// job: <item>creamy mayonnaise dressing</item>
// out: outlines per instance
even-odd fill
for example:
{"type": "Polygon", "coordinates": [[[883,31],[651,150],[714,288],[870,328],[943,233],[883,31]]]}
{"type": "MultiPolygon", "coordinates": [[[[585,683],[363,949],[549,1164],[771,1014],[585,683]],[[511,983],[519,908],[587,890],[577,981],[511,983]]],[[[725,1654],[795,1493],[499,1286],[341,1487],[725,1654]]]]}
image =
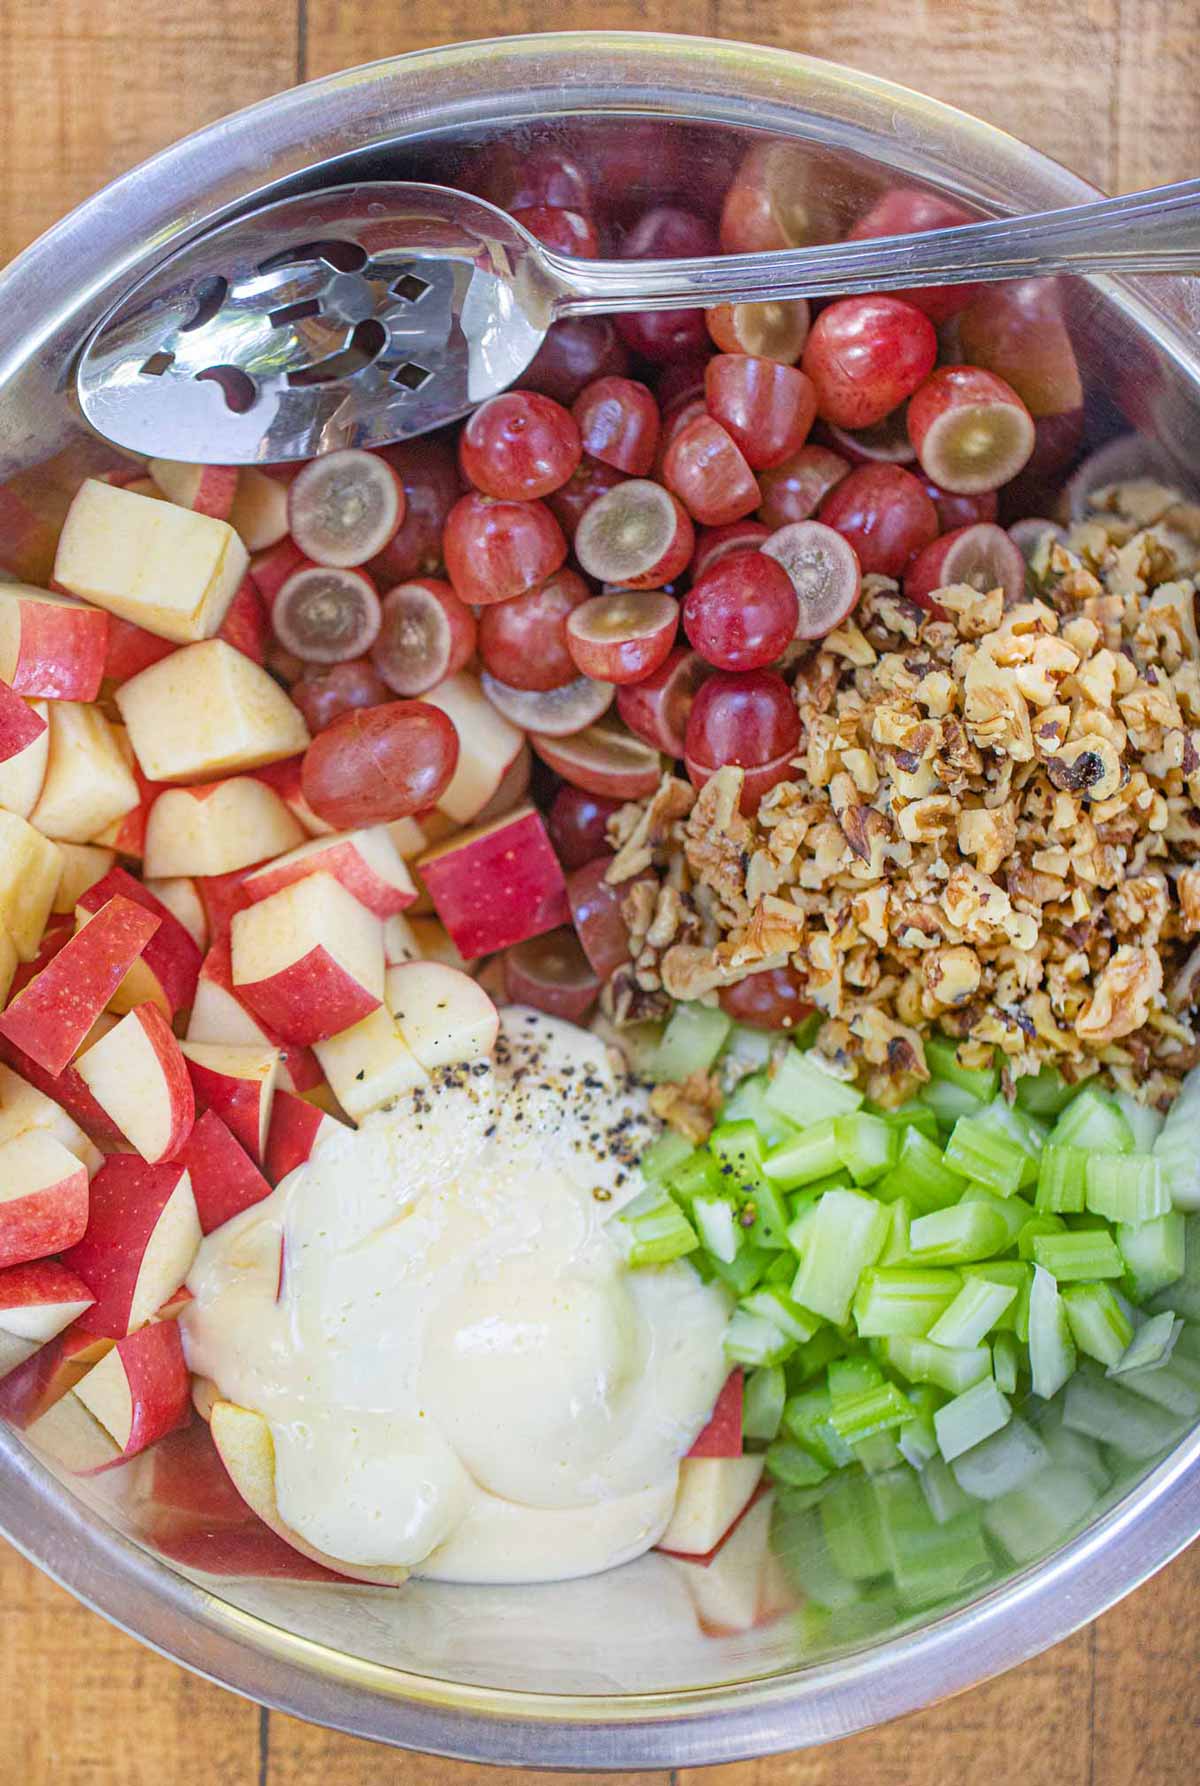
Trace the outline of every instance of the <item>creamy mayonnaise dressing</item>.
{"type": "Polygon", "coordinates": [[[612,1217],[643,1187],[636,1159],[653,1134],[643,1092],[612,1067],[598,1039],[572,1025],[519,1007],[506,1010],[491,1059],[440,1070],[430,1086],[328,1139],[263,1202],[207,1237],[187,1282],[194,1297],[182,1320],[187,1362],[230,1399],[263,1414],[272,1429],[279,1516],[306,1541],[346,1563],[408,1565],[425,1577],[462,1581],[547,1581],[598,1572],[642,1553],[660,1537],[673,1509],[679,1461],[706,1420],[727,1369],[722,1348],[728,1301],[683,1263],[629,1273],[612,1217]]]}

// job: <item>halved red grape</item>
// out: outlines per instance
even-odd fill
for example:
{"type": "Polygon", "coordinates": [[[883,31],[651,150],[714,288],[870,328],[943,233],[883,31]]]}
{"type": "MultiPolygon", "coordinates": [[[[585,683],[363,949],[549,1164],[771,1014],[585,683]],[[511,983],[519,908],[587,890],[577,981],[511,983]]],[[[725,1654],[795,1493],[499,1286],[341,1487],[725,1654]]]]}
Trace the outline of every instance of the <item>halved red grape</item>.
{"type": "Polygon", "coordinates": [[[573,786],[598,795],[626,801],[642,798],[653,792],[662,776],[662,760],[659,754],[609,715],[582,731],[565,738],[532,733],[529,742],[539,758],[573,786]]]}
{"type": "Polygon", "coordinates": [[[715,673],[698,689],[687,724],[685,758],[689,776],[699,788],[721,767],[732,764],[745,769],[741,805],[743,812],[754,812],[763,794],[790,774],[789,764],[798,749],[801,729],[798,713],[787,683],[775,672],[762,669],[738,674],[715,673]]]}
{"type": "Polygon", "coordinates": [[[620,800],[600,797],[564,783],[558,790],[546,814],[547,828],[556,853],[565,870],[571,871],[603,855],[613,854],[606,833],[608,818],[621,807],[620,800]]]}
{"type": "Polygon", "coordinates": [[[702,528],[698,536],[690,573],[695,581],[716,563],[731,553],[757,550],[773,530],[761,521],[745,518],[738,521],[713,528],[702,528]]]}
{"type": "Polygon", "coordinates": [[[521,378],[523,388],[539,392],[565,405],[570,405],[584,388],[600,376],[625,374],[629,365],[629,353],[618,336],[612,319],[605,317],[566,318],[551,325],[537,354],[521,378]]]}
{"type": "Polygon", "coordinates": [[[519,690],[546,691],[565,686],[579,675],[568,644],[566,626],[572,612],[591,597],[588,586],[577,572],[564,567],[537,587],[508,601],[485,608],[479,618],[478,641],[480,655],[487,670],[501,682],[519,690]]]}
{"type": "Polygon", "coordinates": [[[554,515],[569,540],[573,540],[580,520],[592,502],[624,481],[627,475],[585,454],[581,462],[566,484],[546,498],[546,504],[554,515]]]}
{"type": "Polygon", "coordinates": [[[573,611],[567,622],[567,640],[579,672],[608,684],[623,685],[639,682],[661,665],[672,648],[678,628],[679,604],[664,592],[626,590],[594,597],[573,611]]]}
{"type": "Polygon", "coordinates": [[[544,581],[562,565],[567,555],[567,543],[551,511],[541,502],[496,500],[475,491],[461,498],[448,515],[443,538],[443,551],[451,582],[460,598],[470,604],[485,605],[510,599],[544,581]]]}
{"type": "Polygon", "coordinates": [[[586,676],[578,676],[570,683],[545,691],[524,690],[501,682],[486,669],[481,675],[481,687],[488,700],[511,723],[527,732],[558,739],[581,731],[595,722],[611,705],[615,691],[611,684],[598,682],[586,676]]]}
{"type": "MultiPolygon", "coordinates": [[[[895,188],[883,195],[849,232],[849,240],[872,239],[958,226],[980,220],[962,205],[942,195],[914,188],[895,188]]],[[[954,315],[971,302],[980,289],[977,283],[950,286],[907,289],[892,294],[916,306],[937,324],[954,315]]]]}
{"type": "Polygon", "coordinates": [[[847,460],[826,447],[810,443],[782,465],[761,474],[759,479],[762,495],[759,517],[769,530],[812,517],[827,494],[848,475],[851,467],[847,460]]]}
{"type": "Polygon", "coordinates": [[[746,458],[728,431],[706,414],[693,420],[672,440],[663,457],[663,475],[666,485],[682,502],[694,519],[709,525],[721,525],[741,518],[756,510],[761,499],[760,489],[746,458]]]}
{"type": "Polygon", "coordinates": [[[745,156],[725,196],[720,225],[720,246],[724,253],[756,252],[830,241],[836,233],[825,197],[831,186],[827,169],[821,166],[811,146],[776,138],[755,144],[745,156]]]}
{"type": "Polygon", "coordinates": [[[1034,422],[1012,386],[995,374],[969,364],[938,367],[914,394],[908,404],[907,427],[923,471],[943,488],[962,495],[997,489],[1017,474],[1029,460],[1035,444],[1034,422]]]}
{"type": "Polygon", "coordinates": [[[370,649],[379,632],[381,615],[379,599],[371,578],[362,570],[316,566],[296,572],[283,583],[271,607],[271,625],[281,645],[305,662],[331,664],[361,656],[370,649]]]}
{"type": "Polygon", "coordinates": [[[369,658],[360,658],[337,664],[327,669],[308,669],[290,688],[291,698],[300,710],[311,734],[315,736],[342,714],[357,709],[381,705],[389,701],[391,692],[379,676],[369,658]]]}
{"type": "Polygon", "coordinates": [[[721,989],[718,995],[721,1009],[738,1023],[752,1028],[768,1030],[789,1030],[801,1024],[811,1013],[814,1007],[806,997],[807,987],[803,976],[791,965],[755,972],[733,985],[721,989]]]}
{"type": "Polygon", "coordinates": [[[358,449],[341,449],[308,462],[291,482],[288,492],[289,529],[297,547],[318,564],[340,568],[362,565],[383,551],[404,520],[406,501],[401,479],[380,455],[358,449]]]}
{"type": "Polygon", "coordinates": [[[503,953],[503,963],[506,997],[513,1003],[530,1006],[567,1021],[580,1023],[594,1004],[600,988],[600,979],[588,961],[575,930],[563,927],[512,946],[503,953]]]}
{"type": "Polygon", "coordinates": [[[477,633],[475,617],[447,582],[429,577],[413,578],[391,589],[383,599],[380,632],[370,654],[377,673],[393,692],[410,697],[425,693],[464,667],[474,653],[477,633]]]}
{"type": "Polygon", "coordinates": [[[1063,315],[1061,285],[1056,278],[1029,278],[986,285],[956,320],[962,359],[997,374],[1013,387],[1035,420],[1082,408],[1083,388],[1075,353],[1063,315]]]}
{"type": "Polygon", "coordinates": [[[938,588],[964,584],[983,592],[1002,587],[1006,606],[1020,599],[1024,591],[1026,566],[1023,554],[1004,529],[991,523],[976,523],[942,536],[923,549],[912,561],[904,576],[904,595],[926,608],[931,608],[930,594],[938,588]]]}
{"type": "Polygon", "coordinates": [[[535,500],[561,487],[576,469],[582,454],[579,430],[571,413],[552,399],[533,391],[507,391],[481,404],[467,419],[459,439],[460,464],[469,481],[486,495],[503,500],[535,500]]]}
{"type": "Polygon", "coordinates": [[[804,349],[802,367],[815,386],[818,412],[825,421],[850,429],[862,429],[877,423],[909,396],[931,371],[937,359],[937,337],[928,317],[911,305],[885,294],[843,298],[826,307],[815,320],[804,349]]]}
{"type": "Polygon", "coordinates": [[[798,599],[788,571],[777,559],[777,554],[751,551],[727,555],[696,580],[683,605],[683,625],[689,641],[707,662],[720,669],[736,671],[764,668],[779,658],[797,631],[798,599]]]}
{"type": "Polygon", "coordinates": [[[689,564],[694,544],[694,529],[684,506],[659,484],[643,479],[626,480],[591,503],[580,521],[574,540],[575,555],[585,571],[599,581],[629,588],[658,588],[672,581],[689,564]]]}
{"type": "Polygon", "coordinates": [[[882,462],[910,465],[916,460],[916,453],[907,430],[907,406],[902,404],[871,427],[853,430],[826,423],[822,427],[833,449],[847,460],[852,467],[860,464],[882,462]]]}
{"type": "Polygon", "coordinates": [[[985,491],[968,495],[945,490],[927,478],[922,480],[926,492],[934,503],[941,532],[948,532],[979,521],[995,521],[998,511],[998,499],[995,491],[985,491]]]}
{"type": "Polygon", "coordinates": [[[697,688],[712,672],[711,667],[697,652],[681,646],[674,649],[658,670],[641,682],[618,690],[617,703],[619,715],[631,732],[644,742],[677,760],[684,756],[686,726],[697,688]]]}
{"type": "Polygon", "coordinates": [[[471,190],[476,190],[502,208],[510,211],[545,205],[589,212],[592,202],[591,185],[586,170],[562,144],[550,143],[532,147],[525,143],[500,144],[493,142],[480,153],[478,164],[471,168],[471,190]]]}
{"type": "Polygon", "coordinates": [[[795,299],[718,305],[706,311],[707,326],[712,339],[721,352],[757,356],[793,366],[799,358],[810,328],[811,312],[807,299],[795,299]]]}
{"type": "MultiPolygon", "coordinates": [[[[680,207],[663,204],[644,214],[624,239],[619,256],[624,259],[657,259],[708,258],[717,251],[715,232],[706,220],[680,207]]],[[[690,355],[707,344],[707,331],[703,309],[628,312],[615,318],[620,337],[636,352],[650,361],[671,361],[690,355]]]]}
{"type": "Polygon", "coordinates": [[[705,351],[654,369],[654,393],[665,420],[671,417],[685,404],[698,397],[703,400],[707,362],[712,356],[711,346],[706,343],[705,351]]]}
{"type": "Polygon", "coordinates": [[[818,521],[810,520],[789,524],[772,535],[762,548],[762,555],[777,560],[790,582],[799,606],[793,636],[804,639],[821,638],[838,626],[856,607],[861,591],[861,568],[855,550],[842,534],[818,521]]]}
{"type": "Polygon", "coordinates": [[[732,437],[753,472],[783,464],[803,446],[816,414],[816,395],[811,380],[800,370],[771,359],[741,354],[718,354],[709,361],[706,373],[706,400],[709,413],[732,437]]]}
{"type": "Polygon", "coordinates": [[[594,459],[615,467],[626,474],[642,477],[650,470],[654,462],[660,423],[658,405],[648,387],[636,380],[608,377],[592,382],[577,398],[572,408],[585,451],[594,459]]]}
{"type": "Polygon", "coordinates": [[[551,251],[582,258],[596,258],[599,253],[599,242],[594,225],[587,215],[578,211],[549,205],[538,205],[518,208],[509,214],[551,251]]]}
{"type": "Polygon", "coordinates": [[[663,468],[667,455],[678,436],[696,420],[708,416],[707,406],[702,393],[692,396],[665,411],[658,441],[653,475],[657,480],[663,477],[663,468]]]}
{"type": "Polygon", "coordinates": [[[873,463],[856,468],[825,497],[818,510],[818,519],[844,536],[854,548],[863,572],[899,577],[911,558],[938,535],[937,510],[918,479],[900,466],[873,463]]]}
{"type": "Polygon", "coordinates": [[[576,933],[583,951],[594,973],[603,981],[630,958],[629,932],[619,909],[629,890],[629,883],[611,886],[605,879],[611,856],[605,855],[569,873],[566,878],[567,896],[576,933]]]}
{"type": "Polygon", "coordinates": [[[665,309],[621,313],[613,319],[622,341],[636,354],[653,363],[668,362],[689,357],[697,352],[708,340],[703,309],[665,309]]]}
{"type": "Polygon", "coordinates": [[[342,713],[313,740],[304,755],[301,774],[302,795],[316,815],[339,830],[378,824],[415,814],[435,805],[452,778],[459,752],[458,732],[449,717],[426,701],[400,701],[342,713]]]}
{"type": "Polygon", "coordinates": [[[250,574],[269,610],[282,584],[297,570],[308,567],[311,562],[288,535],[274,546],[254,555],[250,565],[250,574]]]}
{"type": "Polygon", "coordinates": [[[447,517],[463,491],[453,441],[445,432],[383,447],[378,451],[400,479],[405,493],[405,516],[396,534],[367,567],[381,589],[412,577],[436,572],[442,564],[442,535],[447,517]]]}

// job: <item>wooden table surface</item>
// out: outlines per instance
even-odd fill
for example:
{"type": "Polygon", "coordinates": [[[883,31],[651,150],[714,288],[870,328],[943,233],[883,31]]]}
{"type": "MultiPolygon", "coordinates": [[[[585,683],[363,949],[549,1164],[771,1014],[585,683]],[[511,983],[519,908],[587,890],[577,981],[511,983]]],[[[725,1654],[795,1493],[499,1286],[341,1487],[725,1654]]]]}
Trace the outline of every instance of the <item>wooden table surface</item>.
{"type": "MultiPolygon", "coordinates": [[[[299,80],[441,41],[536,29],[552,20],[530,0],[60,0],[0,0],[0,262],[106,180],[188,130],[299,80]]],[[[552,22],[559,26],[703,31],[809,51],[900,80],[972,110],[1022,136],[1109,191],[1200,173],[1200,15],[1195,0],[749,0],[558,0],[552,22]]],[[[689,1776],[685,1786],[838,1786],[863,1779],[875,1786],[1135,1786],[1189,1786],[1200,1777],[1200,1546],[1091,1627],[1005,1678],[900,1724],[823,1749],[689,1776]]],[[[0,1548],[0,1786],[304,1786],[317,1781],[333,1786],[487,1786],[520,1776],[392,1753],[257,1709],[159,1659],[84,1610],[10,1551],[0,1548]]]]}

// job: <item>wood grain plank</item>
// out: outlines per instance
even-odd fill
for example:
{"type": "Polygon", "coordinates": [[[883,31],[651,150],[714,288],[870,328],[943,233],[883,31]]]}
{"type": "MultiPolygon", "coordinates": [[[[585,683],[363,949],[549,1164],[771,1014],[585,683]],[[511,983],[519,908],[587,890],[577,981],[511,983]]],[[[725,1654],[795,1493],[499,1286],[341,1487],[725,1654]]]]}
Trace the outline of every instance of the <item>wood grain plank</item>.
{"type": "Polygon", "coordinates": [[[1196,1739],[1200,1738],[1200,1542],[1092,1627],[1095,1675],[1093,1786],[1183,1786],[1200,1776],[1196,1739]]]}
{"type": "Polygon", "coordinates": [[[1198,165],[1197,144],[1200,139],[1200,16],[1194,0],[1119,0],[1121,27],[1118,40],[1118,64],[1114,98],[1115,190],[1131,190],[1141,185],[1194,176],[1198,165]]]}

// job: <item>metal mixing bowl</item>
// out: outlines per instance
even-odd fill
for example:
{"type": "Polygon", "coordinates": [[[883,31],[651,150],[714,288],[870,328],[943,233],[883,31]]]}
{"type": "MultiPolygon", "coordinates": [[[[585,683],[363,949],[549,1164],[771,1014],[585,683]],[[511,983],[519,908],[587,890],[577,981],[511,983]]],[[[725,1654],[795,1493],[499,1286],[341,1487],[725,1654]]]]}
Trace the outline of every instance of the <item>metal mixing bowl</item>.
{"type": "MultiPolygon", "coordinates": [[[[137,1541],[136,1470],[90,1479],[59,1477],[7,1429],[0,1431],[0,1525],[12,1542],[84,1601],[149,1644],[235,1690],[308,1719],[395,1744],[481,1761],[594,1769],[710,1763],[821,1742],[919,1707],[1007,1668],[1067,1635],[1160,1567],[1200,1531],[1200,1430],[1163,1458],[1125,1465],[1086,1519],[1047,1556],[1003,1564],[959,1604],[926,1609],[866,1598],[818,1619],[801,1610],[737,1635],[701,1634],[668,1560],[657,1555],[595,1580],[521,1590],[414,1586],[400,1592],[218,1577],[174,1568],[137,1541]]],[[[73,352],[100,309],[168,248],[269,185],[280,193],[367,173],[458,178],[503,144],[523,151],[549,134],[603,157],[630,204],[673,195],[713,202],[745,144],[760,132],[796,138],[834,209],[898,176],[955,192],[989,212],[1035,209],[1091,197],[1083,182],[992,127],[899,87],[801,56],[700,39],[594,33],[485,42],[407,56],[290,91],[193,136],[108,187],[42,238],[0,278],[0,488],[50,524],[94,452],[68,397],[73,352]]],[[[1200,439],[1200,286],[1178,281],[1134,286],[1098,281],[1070,288],[1070,324],[1090,392],[1088,427],[1094,439],[1133,423],[1181,456],[1200,439]]],[[[792,1558],[809,1582],[821,1558],[792,1558]]]]}

